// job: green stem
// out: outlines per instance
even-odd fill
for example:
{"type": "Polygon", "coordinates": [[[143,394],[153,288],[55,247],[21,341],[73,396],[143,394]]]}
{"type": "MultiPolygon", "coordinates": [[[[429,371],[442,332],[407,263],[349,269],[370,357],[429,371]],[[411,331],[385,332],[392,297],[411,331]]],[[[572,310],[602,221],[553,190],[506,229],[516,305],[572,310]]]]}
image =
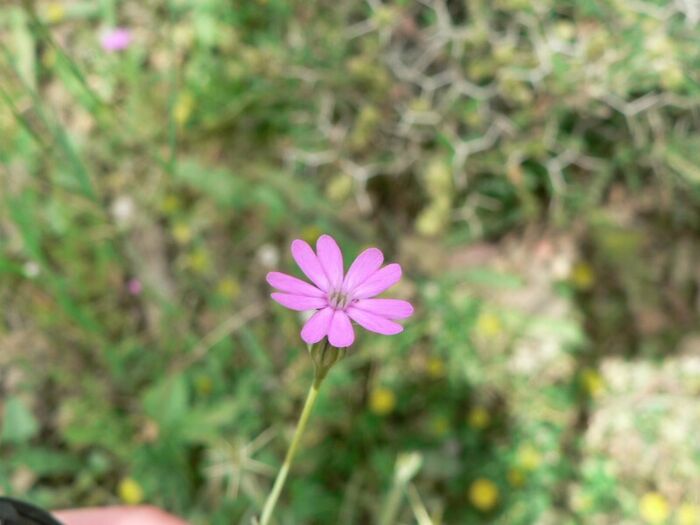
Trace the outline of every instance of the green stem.
{"type": "Polygon", "coordinates": [[[297,450],[300,441],[319,392],[319,389],[323,378],[317,376],[314,381],[309,391],[292,440],[285,456],[284,462],[277,475],[272,490],[268,496],[264,506],[259,525],[268,525],[277,502],[285,482],[297,450]]]}
{"type": "Polygon", "coordinates": [[[396,480],[394,480],[390,492],[386,501],[379,521],[380,525],[390,525],[396,521],[396,517],[398,513],[402,498],[403,485],[396,480]]]}

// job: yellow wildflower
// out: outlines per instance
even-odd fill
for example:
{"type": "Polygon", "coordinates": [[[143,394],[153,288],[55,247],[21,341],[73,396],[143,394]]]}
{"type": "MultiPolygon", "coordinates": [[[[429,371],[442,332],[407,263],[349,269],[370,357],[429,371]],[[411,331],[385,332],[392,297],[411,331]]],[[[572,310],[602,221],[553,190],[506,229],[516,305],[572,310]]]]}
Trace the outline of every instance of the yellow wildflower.
{"type": "Polygon", "coordinates": [[[218,294],[225,298],[229,299],[233,299],[240,294],[240,285],[238,281],[230,277],[226,277],[219,282],[217,286],[217,290],[218,294]]]}
{"type": "Polygon", "coordinates": [[[183,245],[189,243],[193,237],[193,233],[191,229],[187,224],[182,223],[178,223],[173,226],[172,233],[174,238],[177,243],[183,245]]]}
{"type": "Polygon", "coordinates": [[[128,505],[137,505],[143,501],[143,490],[139,483],[133,479],[128,477],[121,480],[118,486],[118,495],[122,502],[128,505]]]}
{"type": "Polygon", "coordinates": [[[369,402],[370,410],[376,414],[381,416],[389,414],[394,410],[396,403],[396,398],[393,391],[384,387],[377,387],[371,392],[369,402]]]}
{"type": "Polygon", "coordinates": [[[481,430],[489,426],[491,420],[490,415],[487,410],[483,407],[479,406],[474,406],[469,412],[467,418],[468,423],[470,427],[481,430]]]}
{"type": "Polygon", "coordinates": [[[178,126],[183,126],[188,120],[194,107],[194,98],[189,92],[183,92],[178,97],[173,109],[173,118],[178,126]]]}
{"type": "Polygon", "coordinates": [[[595,281],[595,275],[592,267],[588,263],[580,262],[574,265],[569,276],[570,280],[577,289],[584,291],[591,289],[595,281]]]}
{"type": "Polygon", "coordinates": [[[444,362],[441,358],[432,356],[427,360],[426,368],[428,375],[435,379],[442,378],[445,374],[445,366],[444,362]]]}
{"type": "Polygon", "coordinates": [[[532,471],[537,469],[541,463],[542,457],[538,450],[530,444],[527,444],[520,447],[517,454],[517,461],[520,467],[521,467],[526,471],[532,471]]]}
{"type": "Polygon", "coordinates": [[[446,195],[451,195],[453,184],[453,179],[450,165],[443,158],[434,158],[428,165],[424,175],[426,188],[429,195],[436,197],[446,195]]]}
{"type": "Polygon", "coordinates": [[[187,264],[190,269],[194,272],[199,273],[205,273],[210,267],[211,261],[208,252],[202,248],[198,248],[190,254],[187,260],[187,264]]]}
{"type": "Polygon", "coordinates": [[[474,507],[483,512],[487,512],[493,509],[498,504],[499,498],[499,491],[497,486],[491,480],[484,478],[479,478],[472,483],[468,490],[468,496],[469,500],[474,507]]]}
{"type": "Polygon", "coordinates": [[[46,21],[51,24],[61,22],[65,17],[65,9],[63,5],[57,2],[53,2],[47,5],[45,13],[46,21]]]}
{"type": "Polygon", "coordinates": [[[678,522],[679,525],[696,525],[700,524],[700,505],[693,504],[689,503],[685,503],[680,505],[677,516],[678,522]]]}
{"type": "Polygon", "coordinates": [[[682,67],[672,62],[665,65],[665,67],[660,72],[660,82],[663,87],[670,90],[678,89],[683,86],[685,79],[685,75],[682,67]]]}
{"type": "Polygon", "coordinates": [[[590,368],[586,368],[581,373],[580,379],[582,387],[590,397],[595,398],[599,397],[603,392],[605,388],[604,380],[598,371],[590,368]]]}
{"type": "Polygon", "coordinates": [[[648,492],[642,496],[640,503],[640,513],[642,518],[648,523],[654,525],[665,523],[670,515],[670,510],[668,501],[663,495],[657,492],[648,492]]]}
{"type": "Polygon", "coordinates": [[[160,207],[161,211],[166,214],[169,215],[175,212],[179,209],[181,205],[180,200],[177,195],[171,194],[167,194],[161,202],[160,207]]]}
{"type": "Polygon", "coordinates": [[[510,469],[507,473],[507,477],[509,484],[515,488],[520,488],[524,486],[526,479],[526,474],[521,468],[515,467],[510,469]]]}
{"type": "Polygon", "coordinates": [[[342,202],[352,194],[353,188],[353,180],[351,176],[343,174],[341,174],[332,178],[329,182],[326,188],[326,196],[331,200],[335,202],[342,202]]]}
{"type": "Polygon", "coordinates": [[[478,317],[476,323],[476,330],[479,335],[488,338],[494,337],[502,333],[503,329],[502,322],[498,316],[489,312],[482,312],[478,317]]]}
{"type": "Polygon", "coordinates": [[[427,237],[436,236],[444,231],[449,221],[449,209],[439,204],[431,203],[422,210],[418,216],[415,223],[415,228],[418,233],[427,237]]]}

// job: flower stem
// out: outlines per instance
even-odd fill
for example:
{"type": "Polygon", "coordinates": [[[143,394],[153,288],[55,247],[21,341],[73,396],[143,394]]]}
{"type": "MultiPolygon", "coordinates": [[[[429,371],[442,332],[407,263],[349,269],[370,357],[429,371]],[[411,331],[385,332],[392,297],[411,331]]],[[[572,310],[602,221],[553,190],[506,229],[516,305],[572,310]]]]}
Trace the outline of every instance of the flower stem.
{"type": "Polygon", "coordinates": [[[310,388],[292,440],[287,451],[284,462],[277,475],[272,490],[268,496],[264,505],[259,525],[268,525],[277,502],[285,482],[297,450],[300,441],[319,392],[319,389],[323,378],[317,375],[310,388]]]}

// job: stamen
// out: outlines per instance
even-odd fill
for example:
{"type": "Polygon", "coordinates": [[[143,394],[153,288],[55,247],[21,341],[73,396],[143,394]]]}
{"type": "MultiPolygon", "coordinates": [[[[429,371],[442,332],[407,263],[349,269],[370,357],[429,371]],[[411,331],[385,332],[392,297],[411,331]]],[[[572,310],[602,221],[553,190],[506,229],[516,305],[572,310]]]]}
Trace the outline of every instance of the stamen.
{"type": "Polygon", "coordinates": [[[330,292],[328,298],[330,305],[336,309],[345,310],[350,302],[350,296],[341,289],[335,289],[330,292]]]}

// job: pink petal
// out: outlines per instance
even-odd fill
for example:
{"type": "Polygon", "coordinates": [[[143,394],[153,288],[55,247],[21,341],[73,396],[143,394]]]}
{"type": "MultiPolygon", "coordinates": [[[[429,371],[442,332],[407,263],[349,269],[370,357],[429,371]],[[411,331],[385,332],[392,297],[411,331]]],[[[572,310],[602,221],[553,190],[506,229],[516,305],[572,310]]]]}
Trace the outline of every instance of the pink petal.
{"type": "Polygon", "coordinates": [[[325,293],[317,288],[295,277],[279,272],[269,272],[266,277],[267,282],[273,287],[283,292],[299,295],[318,297],[325,297],[325,293]]]}
{"type": "Polygon", "coordinates": [[[330,323],[334,313],[333,308],[323,308],[314,314],[305,324],[301,332],[302,339],[308,344],[314,344],[322,340],[327,335],[330,323]]]}
{"type": "Polygon", "coordinates": [[[324,291],[328,291],[328,280],[318,258],[308,243],[302,240],[294,240],[291,245],[291,250],[293,257],[300,268],[307,277],[320,289],[324,291]]]}
{"type": "Polygon", "coordinates": [[[351,306],[347,311],[348,315],[361,326],[370,331],[385,335],[392,335],[397,334],[403,331],[403,327],[399,324],[378,315],[351,306]]]}
{"type": "Polygon", "coordinates": [[[369,248],[360,253],[350,267],[346,275],[344,283],[344,288],[349,291],[361,284],[369,277],[380,268],[383,262],[383,254],[378,248],[369,248]]]}
{"type": "Polygon", "coordinates": [[[353,328],[349,318],[343,311],[337,310],[332,317],[328,331],[329,342],[333,347],[341,348],[350,346],[354,341],[355,337],[353,328]]]}
{"type": "Polygon", "coordinates": [[[353,306],[366,312],[372,313],[388,319],[403,319],[412,315],[414,310],[412,305],[408,302],[403,300],[389,299],[363,299],[356,302],[353,306]]]}
{"type": "Polygon", "coordinates": [[[323,234],[319,238],[316,245],[318,258],[324,270],[330,284],[331,288],[339,288],[342,282],[344,270],[342,253],[338,245],[334,239],[328,235],[323,234]]]}
{"type": "Polygon", "coordinates": [[[286,307],[293,310],[302,311],[323,308],[327,306],[327,302],[325,298],[313,297],[283,293],[272,293],[271,296],[273,300],[286,307]]]}
{"type": "Polygon", "coordinates": [[[125,50],[130,44],[132,39],[130,30],[124,28],[113,28],[101,36],[101,44],[104,50],[111,52],[125,50]]]}
{"type": "Polygon", "coordinates": [[[354,289],[352,293],[353,298],[358,299],[362,299],[372,297],[381,293],[395,284],[400,280],[402,273],[400,264],[392,263],[379,270],[374,273],[361,284],[354,289]]]}

